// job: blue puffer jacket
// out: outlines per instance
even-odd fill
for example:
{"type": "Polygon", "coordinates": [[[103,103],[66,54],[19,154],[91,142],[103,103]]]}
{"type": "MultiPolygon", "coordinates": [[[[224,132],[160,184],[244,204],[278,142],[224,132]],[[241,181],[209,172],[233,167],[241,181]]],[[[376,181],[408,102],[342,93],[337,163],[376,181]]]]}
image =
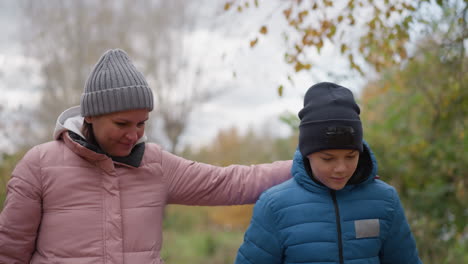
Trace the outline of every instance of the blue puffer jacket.
{"type": "Polygon", "coordinates": [[[357,184],[349,184],[339,191],[334,191],[311,179],[305,168],[302,155],[297,151],[295,155],[292,170],[293,178],[264,192],[254,207],[254,214],[236,259],[236,264],[250,263],[261,264],[299,263],[304,264],[416,264],[421,263],[413,238],[397,193],[393,187],[375,178],[377,170],[376,161],[368,145],[364,143],[364,151],[361,155],[359,164],[355,174],[351,180],[357,184]]]}

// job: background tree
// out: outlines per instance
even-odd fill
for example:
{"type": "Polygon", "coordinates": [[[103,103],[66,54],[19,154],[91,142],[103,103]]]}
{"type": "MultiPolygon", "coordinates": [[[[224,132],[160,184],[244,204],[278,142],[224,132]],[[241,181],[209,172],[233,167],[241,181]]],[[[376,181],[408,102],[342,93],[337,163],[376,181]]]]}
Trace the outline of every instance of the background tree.
{"type": "Polygon", "coordinates": [[[148,135],[161,143],[169,142],[169,150],[175,151],[179,142],[179,138],[186,128],[192,111],[224,90],[217,86],[216,82],[206,79],[200,56],[194,55],[188,47],[187,35],[198,25],[195,21],[201,21],[201,11],[196,4],[180,0],[170,1],[155,0],[135,1],[120,0],[116,1],[64,1],[54,0],[50,1],[22,0],[21,4],[23,12],[23,38],[26,52],[41,63],[41,74],[44,80],[40,105],[37,111],[37,118],[44,128],[40,137],[41,141],[48,137],[58,114],[67,107],[78,104],[86,78],[94,64],[105,50],[112,48],[121,48],[128,52],[138,66],[145,74],[154,92],[157,115],[152,116],[161,127],[150,127],[148,135]],[[191,58],[200,58],[198,61],[191,58]]]}
{"type": "MultiPolygon", "coordinates": [[[[343,58],[348,58],[349,68],[369,77],[371,70],[381,71],[405,62],[411,57],[411,35],[415,29],[424,27],[430,17],[440,10],[455,8],[461,11],[457,13],[459,27],[466,26],[466,1],[458,0],[423,0],[419,1],[403,0],[350,0],[340,1],[324,0],[304,1],[300,0],[288,1],[276,1],[274,6],[270,1],[248,0],[226,0],[224,9],[242,12],[247,9],[255,8],[259,14],[268,13],[262,25],[258,25],[258,34],[250,43],[251,48],[255,46],[262,40],[262,36],[274,32],[282,31],[286,45],[284,56],[286,62],[291,65],[296,72],[303,71],[310,71],[318,63],[311,58],[320,54],[325,45],[331,45],[338,50],[343,58]],[[268,19],[278,12],[282,13],[287,25],[283,28],[271,28],[272,21],[268,19]]],[[[281,96],[283,86],[279,85],[278,91],[281,96]]]]}
{"type": "Polygon", "coordinates": [[[122,7],[112,1],[103,1],[96,5],[93,1],[31,1],[27,0],[22,2],[23,22],[22,26],[24,49],[27,55],[36,59],[41,63],[40,71],[43,78],[43,85],[41,89],[41,97],[36,117],[43,126],[43,133],[39,135],[41,140],[50,137],[50,129],[54,124],[58,114],[66,108],[79,103],[81,93],[88,74],[92,67],[99,57],[107,48],[115,47],[116,43],[123,49],[130,49],[129,36],[124,33],[131,23],[124,23],[132,20],[132,6],[122,7]],[[126,10],[129,12],[116,12],[119,10],[126,10]]]}
{"type": "Polygon", "coordinates": [[[408,210],[412,228],[418,241],[420,252],[425,262],[442,263],[463,263],[468,261],[466,246],[468,212],[466,210],[468,184],[466,180],[466,172],[468,168],[468,138],[465,131],[468,126],[468,76],[466,69],[468,59],[465,52],[466,27],[460,27],[458,9],[448,8],[441,20],[431,21],[432,29],[424,40],[419,43],[412,59],[403,67],[386,71],[380,78],[367,86],[364,90],[362,99],[367,109],[363,111],[367,126],[367,138],[371,143],[380,162],[380,174],[399,190],[403,201],[408,210]]]}
{"type": "Polygon", "coordinates": [[[179,144],[180,137],[187,127],[191,112],[204,103],[226,91],[215,80],[206,78],[204,64],[205,54],[196,54],[189,48],[191,44],[189,37],[190,32],[194,31],[196,27],[205,22],[201,18],[205,10],[200,9],[200,4],[179,0],[177,1],[142,1],[138,2],[140,10],[146,10],[144,16],[140,16],[142,25],[157,25],[156,29],[151,26],[142,27],[142,45],[135,51],[141,59],[146,75],[154,86],[154,93],[156,101],[156,109],[163,132],[170,143],[170,151],[175,152],[179,144]]]}

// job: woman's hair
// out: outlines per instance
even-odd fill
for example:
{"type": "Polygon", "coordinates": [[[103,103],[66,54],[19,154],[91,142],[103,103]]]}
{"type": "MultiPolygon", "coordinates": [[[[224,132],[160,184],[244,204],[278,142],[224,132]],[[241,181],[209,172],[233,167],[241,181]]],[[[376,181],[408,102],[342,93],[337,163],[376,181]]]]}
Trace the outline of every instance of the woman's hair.
{"type": "Polygon", "coordinates": [[[92,144],[97,146],[98,144],[95,137],[92,124],[85,121],[84,120],[82,127],[82,133],[88,143],[92,144]]]}

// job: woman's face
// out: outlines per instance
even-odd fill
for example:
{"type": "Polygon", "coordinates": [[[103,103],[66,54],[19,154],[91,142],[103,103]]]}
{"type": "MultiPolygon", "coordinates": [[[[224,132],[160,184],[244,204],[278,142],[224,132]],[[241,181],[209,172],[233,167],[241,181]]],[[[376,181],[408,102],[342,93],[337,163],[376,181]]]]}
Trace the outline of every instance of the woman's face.
{"type": "Polygon", "coordinates": [[[149,111],[146,109],[138,109],[112,113],[93,117],[85,117],[85,122],[92,124],[94,136],[101,149],[111,156],[120,156],[120,157],[129,155],[132,149],[139,139],[144,135],[145,123],[148,119],[149,111]]]}
{"type": "Polygon", "coordinates": [[[339,190],[343,188],[356,170],[359,158],[359,151],[347,149],[332,149],[328,150],[324,150],[307,155],[314,177],[327,187],[334,190],[339,190]]]}

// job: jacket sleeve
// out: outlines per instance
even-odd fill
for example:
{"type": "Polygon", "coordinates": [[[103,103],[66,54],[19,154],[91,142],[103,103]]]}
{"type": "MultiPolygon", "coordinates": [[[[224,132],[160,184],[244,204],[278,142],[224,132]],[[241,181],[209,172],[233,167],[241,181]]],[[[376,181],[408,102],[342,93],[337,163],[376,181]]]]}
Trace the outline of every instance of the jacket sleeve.
{"type": "Polygon", "coordinates": [[[165,180],[168,187],[168,203],[176,204],[195,205],[225,205],[250,204],[255,202],[263,191],[288,179],[291,178],[291,169],[292,161],[279,161],[268,164],[263,164],[247,166],[239,165],[233,165],[225,167],[220,167],[202,163],[187,160],[164,151],[163,150],[161,164],[165,180]]]}
{"type": "Polygon", "coordinates": [[[38,179],[38,174],[40,174],[40,169],[37,161],[39,158],[38,152],[33,147],[18,164],[14,170],[7,186],[7,194],[3,210],[0,214],[0,263],[23,264],[29,263],[32,255],[35,249],[35,243],[37,232],[41,217],[41,194],[40,185],[38,179]]]}
{"type": "Polygon", "coordinates": [[[263,194],[255,205],[251,222],[245,234],[243,243],[240,247],[234,264],[278,264],[282,263],[283,251],[281,243],[277,232],[277,228],[275,224],[275,219],[267,194],[263,194]]]}
{"type": "Polygon", "coordinates": [[[410,227],[406,219],[405,214],[396,190],[392,188],[394,195],[394,214],[393,219],[387,239],[383,243],[382,249],[380,253],[380,259],[382,264],[393,264],[397,263],[402,264],[422,264],[422,263],[419,257],[414,237],[411,232],[410,227]]]}

